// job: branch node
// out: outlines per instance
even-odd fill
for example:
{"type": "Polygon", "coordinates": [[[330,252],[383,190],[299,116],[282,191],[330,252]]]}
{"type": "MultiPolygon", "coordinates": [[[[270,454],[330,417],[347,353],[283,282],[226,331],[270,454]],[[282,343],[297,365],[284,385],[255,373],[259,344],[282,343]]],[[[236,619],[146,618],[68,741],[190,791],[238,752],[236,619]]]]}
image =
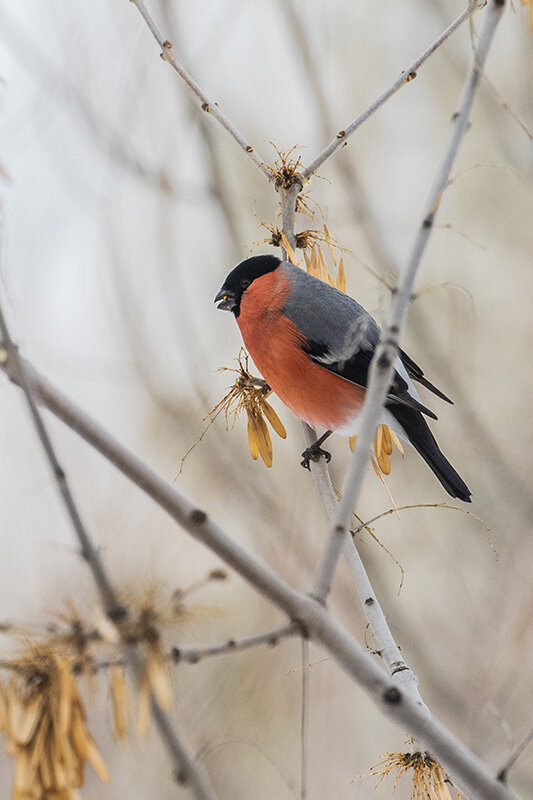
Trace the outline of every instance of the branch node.
{"type": "Polygon", "coordinates": [[[207,520],[207,514],[203,510],[199,509],[193,509],[189,514],[189,519],[191,523],[200,525],[204,524],[207,520]]]}
{"type": "Polygon", "coordinates": [[[365,601],[365,605],[373,605],[375,601],[373,597],[367,597],[365,601]]]}
{"type": "Polygon", "coordinates": [[[111,601],[110,603],[106,605],[106,616],[114,623],[120,623],[128,617],[128,609],[121,604],[115,601],[111,601]]]}
{"type": "Polygon", "coordinates": [[[184,785],[188,783],[188,775],[186,770],[184,769],[179,769],[174,772],[174,776],[176,781],[179,785],[184,785]]]}
{"type": "Polygon", "coordinates": [[[385,690],[383,694],[383,700],[388,703],[393,704],[399,704],[402,700],[402,694],[397,687],[392,686],[385,690]]]}
{"type": "MultiPolygon", "coordinates": [[[[294,619],[291,621],[299,627],[300,634],[303,639],[308,640],[312,637],[311,636],[307,627],[300,619],[294,619]]],[[[323,607],[326,603],[317,600],[323,607]]],[[[312,598],[315,599],[317,598],[312,598]]]]}
{"type": "Polygon", "coordinates": [[[337,139],[343,139],[346,135],[346,131],[344,130],[342,130],[338,132],[336,136],[337,139]]]}
{"type": "Polygon", "coordinates": [[[392,359],[389,352],[387,350],[383,350],[379,355],[376,361],[376,364],[379,369],[388,369],[392,363],[392,359]]]}
{"type": "Polygon", "coordinates": [[[409,671],[409,667],[404,663],[402,663],[402,664],[394,668],[391,673],[391,677],[403,671],[409,671]]]}

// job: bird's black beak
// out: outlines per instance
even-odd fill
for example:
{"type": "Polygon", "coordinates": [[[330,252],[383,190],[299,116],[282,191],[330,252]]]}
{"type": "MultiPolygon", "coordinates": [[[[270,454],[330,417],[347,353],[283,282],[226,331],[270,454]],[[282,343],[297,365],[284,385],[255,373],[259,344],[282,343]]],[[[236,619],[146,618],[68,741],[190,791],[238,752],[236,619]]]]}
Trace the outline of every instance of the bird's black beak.
{"type": "Polygon", "coordinates": [[[219,302],[218,309],[223,310],[232,311],[237,308],[237,303],[235,293],[223,287],[222,287],[214,299],[214,303],[219,302]]]}

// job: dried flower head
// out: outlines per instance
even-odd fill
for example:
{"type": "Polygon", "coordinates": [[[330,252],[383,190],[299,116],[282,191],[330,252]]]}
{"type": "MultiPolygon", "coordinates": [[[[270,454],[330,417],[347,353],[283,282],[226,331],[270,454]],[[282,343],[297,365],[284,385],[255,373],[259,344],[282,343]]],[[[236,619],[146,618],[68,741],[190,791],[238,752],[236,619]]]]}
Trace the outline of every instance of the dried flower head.
{"type": "Polygon", "coordinates": [[[297,144],[287,150],[281,150],[272,140],[270,143],[276,152],[277,158],[274,163],[274,167],[270,168],[275,179],[276,185],[284,189],[290,188],[296,181],[301,182],[301,174],[300,169],[302,165],[301,155],[295,156],[295,151],[299,150],[297,144]]]}
{"type": "Polygon", "coordinates": [[[7,751],[16,758],[12,800],[75,800],[75,789],[83,785],[85,763],[90,763],[104,783],[110,781],[106,767],[87,726],[85,707],[78,691],[71,657],[66,653],[60,653],[47,644],[30,647],[24,656],[11,662],[13,677],[7,685],[2,688],[1,721],[6,733],[7,751]]]}
{"type": "MultiPolygon", "coordinates": [[[[301,155],[295,156],[295,152],[300,148],[297,144],[287,150],[281,150],[272,140],[270,143],[275,150],[277,155],[274,166],[270,168],[275,180],[276,188],[280,188],[287,192],[296,182],[302,187],[304,182],[301,175],[302,160],[301,155]]],[[[306,214],[312,217],[312,211],[308,204],[309,200],[307,191],[300,190],[296,199],[296,212],[306,214]]]]}
{"type": "Polygon", "coordinates": [[[249,358],[247,353],[241,348],[237,361],[238,369],[226,368],[220,370],[237,373],[237,377],[229,391],[219,403],[212,409],[208,416],[213,419],[222,411],[224,411],[228,428],[230,416],[233,416],[231,428],[242,409],[246,411],[248,419],[248,439],[250,452],[253,458],[257,459],[259,454],[267,467],[272,467],[272,443],[266,421],[268,421],[275,432],[282,438],[286,439],[286,431],[277,414],[267,400],[272,391],[266,382],[262,379],[252,376],[249,371],[249,358]]]}
{"type": "Polygon", "coordinates": [[[400,779],[407,773],[411,772],[412,782],[411,800],[460,800],[460,795],[455,791],[452,799],[451,784],[440,764],[426,752],[415,751],[407,753],[385,753],[380,761],[370,769],[369,775],[379,778],[376,787],[395,769],[396,773],[393,790],[395,790],[400,779]]]}

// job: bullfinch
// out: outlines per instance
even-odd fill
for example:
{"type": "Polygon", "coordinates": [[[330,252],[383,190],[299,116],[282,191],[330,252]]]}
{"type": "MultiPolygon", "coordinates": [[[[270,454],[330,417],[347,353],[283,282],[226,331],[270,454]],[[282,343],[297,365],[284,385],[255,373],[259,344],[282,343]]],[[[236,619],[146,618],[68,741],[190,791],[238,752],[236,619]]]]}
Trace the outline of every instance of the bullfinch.
{"type": "MultiPolygon", "coordinates": [[[[262,376],[286,406],[299,418],[323,433],[317,441],[303,453],[303,467],[323,454],[329,461],[330,455],[320,446],[332,432],[349,437],[358,433],[360,411],[364,401],[370,364],[381,333],[379,326],[366,310],[353,299],[301,269],[272,255],[261,255],[246,259],[229,273],[215,299],[219,309],[230,311],[234,314],[245,345],[262,376]]],[[[419,383],[447,402],[452,402],[425,378],[423,370],[400,348],[381,421],[417,450],[449,494],[470,503],[471,491],[440,450],[424,417],[437,418],[422,402],[413,382],[419,383]]]]}

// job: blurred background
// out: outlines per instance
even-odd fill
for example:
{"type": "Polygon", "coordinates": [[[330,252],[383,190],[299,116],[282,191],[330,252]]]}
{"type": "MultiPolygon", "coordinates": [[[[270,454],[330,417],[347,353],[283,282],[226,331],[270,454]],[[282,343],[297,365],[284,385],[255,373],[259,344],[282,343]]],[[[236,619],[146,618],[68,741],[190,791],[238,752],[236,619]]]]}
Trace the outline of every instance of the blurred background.
{"type": "MultiPolygon", "coordinates": [[[[229,268],[252,253],[277,252],[263,242],[276,222],[276,193],[215,120],[204,114],[166,64],[136,9],[128,1],[66,4],[57,0],[2,0],[0,4],[1,200],[1,289],[14,336],[25,355],[58,386],[171,482],[177,475],[182,457],[204,429],[202,419],[226,392],[232,377],[216,368],[233,365],[240,348],[238,329],[229,315],[217,313],[212,300],[229,268]]],[[[533,202],[533,39],[517,0],[505,10],[473,115],[420,275],[403,346],[456,405],[430,401],[440,420],[432,426],[442,447],[474,492],[472,511],[486,522],[450,509],[417,509],[381,519],[373,530],[406,571],[400,594],[400,569],[366,533],[360,536],[361,553],[406,660],[419,675],[421,693],[436,715],[497,771],[533,724],[532,451],[531,401],[533,202]]],[[[295,145],[306,164],[410,64],[464,8],[461,0],[363,2],[205,0],[203,4],[152,0],[149,10],[183,63],[269,163],[295,145]]],[[[308,190],[315,219],[298,216],[297,231],[327,225],[344,249],[349,293],[382,320],[390,293],[365,267],[392,280],[406,259],[445,145],[476,32],[467,24],[321,169],[308,190]]],[[[289,642],[176,669],[176,715],[223,800],[299,797],[302,660],[300,641],[289,642]]],[[[186,460],[176,486],[300,590],[308,589],[325,541],[326,521],[312,479],[298,464],[304,444],[300,424],[273,398],[289,436],[274,440],[274,467],[250,460],[244,417],[227,433],[222,415],[186,460]]],[[[47,624],[72,602],[89,617],[97,604],[92,579],[74,549],[71,532],[18,390],[0,380],[0,467],[1,528],[0,621],[47,624]]],[[[87,446],[47,414],[48,423],[86,521],[116,583],[131,596],[158,585],[164,594],[193,583],[219,563],[87,446]]],[[[390,798],[393,783],[361,778],[385,751],[404,750],[405,738],[317,647],[309,647],[308,797],[390,798]]],[[[170,765],[156,735],[121,748],[112,739],[106,680],[92,688],[90,724],[113,777],[108,787],[89,774],[83,800],[187,796],[172,783],[170,765]]],[[[205,612],[166,633],[169,644],[213,644],[259,632],[284,620],[233,574],[193,595],[205,612]]],[[[395,454],[388,485],[397,505],[444,502],[448,497],[415,453],[395,454]]],[[[340,565],[330,607],[361,642],[366,626],[345,564],[340,565]]],[[[369,471],[357,512],[367,520],[392,506],[374,471],[369,471]]],[[[511,771],[510,784],[525,797],[533,790],[533,746],[511,771]]],[[[332,442],[334,483],[340,486],[350,452],[344,439],[332,442]]],[[[5,797],[11,785],[12,759],[0,755],[0,788],[5,797]]],[[[410,796],[409,782],[396,790],[399,800],[410,796]]]]}

